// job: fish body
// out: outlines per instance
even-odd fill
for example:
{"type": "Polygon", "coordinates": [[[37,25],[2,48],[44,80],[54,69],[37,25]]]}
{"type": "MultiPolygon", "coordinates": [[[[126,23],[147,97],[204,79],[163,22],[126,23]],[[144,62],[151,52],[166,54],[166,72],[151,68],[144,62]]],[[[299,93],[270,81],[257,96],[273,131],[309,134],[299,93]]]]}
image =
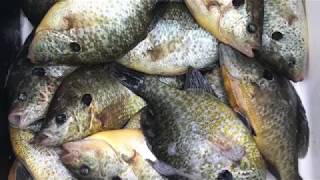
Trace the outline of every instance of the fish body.
{"type": "MultiPolygon", "coordinates": [[[[121,64],[132,69],[149,74],[164,75],[175,75],[184,74],[190,67],[198,69],[210,67],[218,61],[217,50],[218,42],[212,35],[200,27],[195,21],[184,4],[185,3],[169,3],[166,8],[165,12],[161,14],[154,27],[148,34],[146,38],[124,56],[117,61],[121,64]]],[[[161,8],[157,11],[163,11],[161,8]]]]}
{"type": "Polygon", "coordinates": [[[38,25],[47,12],[50,8],[57,0],[40,0],[42,1],[34,0],[22,0],[22,9],[24,13],[29,20],[34,26],[38,25]]]}
{"type": "Polygon", "coordinates": [[[125,126],[124,129],[140,129],[141,127],[141,123],[140,125],[141,119],[141,112],[139,112],[133,116],[128,122],[125,126]]]}
{"type": "Polygon", "coordinates": [[[8,180],[22,180],[20,179],[29,180],[33,180],[33,178],[28,171],[20,161],[16,159],[11,167],[8,177],[8,180]]]}
{"type": "Polygon", "coordinates": [[[43,146],[30,143],[34,137],[34,133],[27,130],[16,129],[14,128],[10,128],[10,136],[13,150],[17,157],[23,164],[27,169],[35,180],[41,180],[45,179],[52,180],[70,180],[74,179],[70,173],[63,165],[60,160],[60,158],[57,152],[54,148],[48,148],[43,146]]]}
{"type": "Polygon", "coordinates": [[[57,64],[96,64],[106,62],[122,56],[146,36],[147,32],[147,28],[150,23],[153,16],[152,12],[158,0],[124,0],[120,1],[116,0],[67,0],[57,2],[50,9],[37,28],[35,36],[30,47],[28,56],[32,62],[36,63],[57,64]]]}
{"type": "Polygon", "coordinates": [[[258,147],[273,173],[281,180],[300,179],[298,168],[298,157],[304,157],[307,153],[309,141],[309,131],[304,109],[298,96],[290,81],[283,77],[278,75],[267,69],[253,59],[248,59],[228,46],[220,45],[220,58],[226,90],[231,104],[234,110],[245,116],[249,121],[256,135],[254,137],[258,147]]]}
{"type": "Polygon", "coordinates": [[[59,145],[66,142],[80,139],[97,132],[109,129],[118,129],[124,127],[128,120],[145,106],[145,102],[123,85],[116,79],[112,77],[109,69],[103,66],[96,66],[92,67],[84,67],[75,71],[66,78],[64,80],[56,92],[50,105],[45,123],[36,139],[36,141],[44,145],[59,145]]]}
{"type": "Polygon", "coordinates": [[[193,16],[199,24],[205,29],[216,37],[220,41],[229,45],[230,45],[240,51],[244,54],[250,57],[254,57],[253,49],[259,48],[261,44],[262,27],[263,19],[263,7],[264,3],[263,0],[249,0],[245,1],[239,0],[185,0],[185,2],[193,16]]]}
{"type": "MultiPolygon", "coordinates": [[[[210,94],[204,92],[184,91],[170,87],[162,83],[155,77],[144,76],[140,74],[132,72],[130,73],[120,70],[114,73],[122,82],[140,96],[144,98],[148,104],[148,109],[144,110],[142,121],[142,128],[150,148],[160,162],[164,163],[171,168],[170,172],[162,172],[166,175],[177,175],[183,178],[196,179],[215,179],[221,175],[230,174],[236,179],[265,179],[265,169],[263,160],[249,132],[236,115],[230,108],[210,94]]],[[[165,170],[160,166],[160,172],[165,170]]]]}
{"type": "Polygon", "coordinates": [[[301,0],[272,0],[270,1],[265,1],[265,10],[262,41],[262,46],[260,51],[258,51],[258,60],[284,75],[288,78],[294,81],[303,81],[307,69],[308,59],[308,32],[306,14],[303,1],[301,0]]]}
{"type": "Polygon", "coordinates": [[[119,177],[123,179],[137,179],[141,180],[154,179],[165,179],[157,173],[147,161],[148,160],[154,161],[155,157],[148,148],[144,137],[140,129],[124,129],[122,130],[116,130],[101,132],[88,137],[82,140],[74,142],[70,142],[63,145],[64,152],[61,158],[65,165],[81,179],[89,178],[100,179],[110,179],[115,177],[119,177]],[[85,166],[87,168],[89,173],[85,175],[82,173],[85,166]]]}

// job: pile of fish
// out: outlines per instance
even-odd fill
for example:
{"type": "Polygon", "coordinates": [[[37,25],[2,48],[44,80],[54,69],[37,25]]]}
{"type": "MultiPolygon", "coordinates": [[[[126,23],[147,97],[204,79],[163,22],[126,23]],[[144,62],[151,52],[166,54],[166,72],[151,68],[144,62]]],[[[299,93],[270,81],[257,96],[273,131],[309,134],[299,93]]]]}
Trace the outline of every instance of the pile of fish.
{"type": "Polygon", "coordinates": [[[308,56],[307,27],[303,0],[188,0],[181,1],[159,0],[23,0],[23,10],[35,28],[26,40],[10,70],[6,85],[11,109],[9,115],[11,143],[17,159],[10,175],[10,179],[27,178],[40,180],[95,179],[127,179],[156,180],[172,179],[213,180],[217,179],[266,180],[268,170],[279,180],[299,180],[298,159],[306,156],[309,143],[309,129],[303,105],[291,82],[303,81],[306,71],[308,56]]]}

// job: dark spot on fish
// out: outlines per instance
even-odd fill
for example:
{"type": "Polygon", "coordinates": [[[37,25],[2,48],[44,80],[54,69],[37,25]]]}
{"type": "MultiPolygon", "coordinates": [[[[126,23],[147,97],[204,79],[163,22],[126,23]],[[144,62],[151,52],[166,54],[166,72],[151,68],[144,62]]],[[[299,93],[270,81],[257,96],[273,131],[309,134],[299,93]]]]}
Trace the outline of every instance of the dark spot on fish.
{"type": "Polygon", "coordinates": [[[79,52],[81,50],[81,46],[76,42],[71,42],[69,45],[72,51],[75,52],[79,52]]]}
{"type": "Polygon", "coordinates": [[[65,123],[67,118],[66,119],[66,115],[62,113],[60,114],[58,114],[55,118],[56,123],[59,125],[61,125],[65,123]]]}
{"type": "Polygon", "coordinates": [[[90,105],[92,101],[92,97],[91,94],[84,94],[82,97],[81,102],[87,106],[91,106],[90,105]]]}
{"type": "Polygon", "coordinates": [[[249,23],[247,26],[247,31],[250,33],[255,33],[257,29],[255,25],[253,23],[249,23]]]}
{"type": "Polygon", "coordinates": [[[233,176],[232,173],[227,170],[225,170],[221,171],[218,175],[217,180],[233,180],[233,176]]]}
{"type": "Polygon", "coordinates": [[[80,175],[85,176],[89,175],[90,171],[90,168],[86,165],[82,165],[80,168],[80,172],[79,170],[80,175]]]}
{"type": "Polygon", "coordinates": [[[21,93],[19,94],[17,100],[18,98],[18,101],[22,102],[26,101],[27,97],[27,94],[23,92],[24,93],[21,93]]]}
{"type": "Polygon", "coordinates": [[[292,67],[296,65],[296,59],[293,57],[292,56],[289,60],[289,67],[292,67]]]}
{"type": "Polygon", "coordinates": [[[43,68],[33,68],[32,73],[32,75],[41,77],[45,75],[45,69],[43,68]]]}
{"type": "Polygon", "coordinates": [[[114,176],[113,175],[112,180],[120,180],[122,179],[118,176],[114,176]]]}
{"type": "Polygon", "coordinates": [[[281,32],[277,31],[275,32],[273,32],[272,35],[272,39],[277,41],[282,39],[283,38],[283,34],[281,32]]]}
{"type": "Polygon", "coordinates": [[[266,70],[264,70],[263,74],[263,78],[267,79],[268,80],[273,80],[273,78],[274,78],[272,73],[270,71],[266,70]]]}
{"type": "Polygon", "coordinates": [[[237,8],[244,4],[244,0],[232,0],[232,2],[233,6],[237,8]]]}

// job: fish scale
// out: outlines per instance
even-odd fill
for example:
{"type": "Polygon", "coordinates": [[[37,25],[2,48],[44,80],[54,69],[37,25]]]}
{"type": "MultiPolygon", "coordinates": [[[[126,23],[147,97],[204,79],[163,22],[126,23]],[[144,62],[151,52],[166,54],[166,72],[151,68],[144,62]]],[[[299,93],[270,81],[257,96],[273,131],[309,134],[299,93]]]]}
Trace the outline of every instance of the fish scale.
{"type": "Polygon", "coordinates": [[[218,42],[212,35],[204,30],[196,23],[186,7],[183,3],[169,3],[162,15],[163,10],[159,10],[158,14],[161,14],[154,28],[149,33],[146,38],[124,56],[117,61],[121,64],[129,68],[149,74],[164,75],[177,75],[185,73],[190,66],[197,69],[207,68],[212,66],[218,61],[217,54],[217,48],[218,42]]]}
{"type": "Polygon", "coordinates": [[[152,18],[152,11],[158,1],[156,0],[123,0],[125,1],[111,0],[107,1],[103,0],[67,0],[57,2],[48,12],[37,28],[35,37],[29,50],[29,57],[32,62],[38,63],[61,64],[96,64],[111,61],[125,54],[133,46],[145,37],[147,32],[147,28],[152,18]],[[74,51],[69,43],[77,43],[78,49],[74,51]]]}
{"type": "Polygon", "coordinates": [[[267,162],[272,173],[280,179],[285,180],[300,179],[298,168],[298,157],[303,157],[307,153],[309,132],[307,120],[305,116],[305,112],[298,95],[289,80],[270,71],[253,59],[249,59],[227,46],[220,45],[220,63],[222,67],[225,86],[231,105],[235,111],[239,112],[245,116],[249,121],[255,133],[254,138],[261,153],[267,162]],[[299,124],[305,124],[304,126],[299,124]]]}
{"type": "Polygon", "coordinates": [[[260,54],[257,59],[284,75],[288,78],[294,81],[299,81],[303,80],[307,66],[308,56],[308,33],[306,15],[302,0],[272,0],[270,1],[265,1],[264,9],[265,13],[264,17],[262,41],[262,45],[260,54]],[[275,32],[280,32],[283,37],[278,40],[272,39],[272,34],[275,32]],[[288,19],[288,16],[294,17],[290,23],[288,19]]]}
{"type": "Polygon", "coordinates": [[[232,174],[235,179],[265,179],[266,174],[263,160],[249,132],[234,112],[230,108],[210,94],[202,92],[186,91],[182,91],[168,86],[160,82],[157,77],[142,76],[134,73],[125,73],[123,69],[114,73],[121,80],[123,84],[145,99],[148,105],[146,109],[143,110],[141,119],[142,123],[142,128],[152,151],[158,159],[174,169],[174,175],[178,175],[183,178],[198,179],[216,179],[218,175],[221,171],[226,169],[232,174]]]}

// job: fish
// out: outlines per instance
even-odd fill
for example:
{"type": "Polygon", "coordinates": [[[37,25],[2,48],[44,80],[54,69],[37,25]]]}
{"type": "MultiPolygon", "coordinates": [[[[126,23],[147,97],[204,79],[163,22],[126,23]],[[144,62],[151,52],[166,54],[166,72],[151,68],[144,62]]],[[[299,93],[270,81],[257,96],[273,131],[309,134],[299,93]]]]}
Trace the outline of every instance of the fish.
{"type": "Polygon", "coordinates": [[[124,127],[124,129],[140,129],[141,127],[140,123],[141,121],[141,112],[139,112],[133,116],[124,127]]]}
{"type": "Polygon", "coordinates": [[[148,161],[155,161],[155,157],[148,148],[142,131],[137,129],[122,129],[120,130],[114,130],[101,132],[93,135],[81,140],[67,143],[63,145],[63,151],[61,158],[64,164],[75,174],[81,179],[113,179],[117,178],[126,179],[165,179],[155,171],[148,161]]]}
{"type": "Polygon", "coordinates": [[[142,129],[150,149],[158,159],[153,166],[161,175],[177,177],[184,179],[216,179],[223,176],[231,176],[237,179],[266,179],[266,173],[265,165],[262,157],[256,146],[251,134],[234,112],[226,105],[211,94],[201,90],[181,90],[170,87],[159,81],[157,77],[144,75],[140,73],[124,68],[118,68],[113,73],[114,76],[120,79],[123,84],[129,88],[135,93],[145,99],[147,103],[147,107],[143,109],[141,121],[142,129]]]}
{"type": "Polygon", "coordinates": [[[76,69],[78,67],[70,66],[44,66],[31,64],[26,56],[28,47],[31,44],[27,41],[21,50],[21,54],[17,58],[16,62],[11,69],[9,74],[6,88],[8,92],[10,98],[9,99],[10,108],[8,118],[10,126],[22,129],[28,129],[30,125],[40,120],[45,118],[50,102],[55,92],[61,83],[63,79],[76,69]]]}
{"type": "Polygon", "coordinates": [[[214,93],[218,99],[226,104],[230,104],[229,103],[226,91],[225,91],[223,79],[221,70],[220,65],[216,65],[213,69],[210,70],[205,72],[204,75],[213,91],[214,91],[214,93]]]}
{"type": "Polygon", "coordinates": [[[51,179],[52,180],[73,180],[74,178],[70,172],[66,169],[60,160],[58,149],[45,147],[40,145],[34,144],[32,143],[35,133],[31,131],[27,130],[19,129],[10,127],[10,137],[13,150],[16,156],[25,167],[35,180],[51,179]]]}
{"type": "Polygon", "coordinates": [[[53,5],[57,0],[40,0],[42,1],[34,0],[22,0],[21,3],[21,7],[25,15],[31,23],[32,25],[36,26],[40,23],[42,19],[48,11],[53,5]]]}
{"type": "Polygon", "coordinates": [[[307,154],[309,143],[309,129],[304,108],[298,95],[290,81],[284,77],[272,71],[259,63],[255,58],[251,59],[244,56],[235,50],[228,46],[221,44],[219,48],[220,58],[220,63],[222,68],[224,83],[229,99],[231,105],[235,111],[243,115],[249,122],[255,133],[254,138],[261,153],[265,159],[271,172],[279,179],[283,180],[296,179],[300,179],[298,168],[298,157],[302,158],[307,154]]]}
{"type": "MultiPolygon", "coordinates": [[[[163,13],[158,12],[159,16],[154,28],[148,33],[147,37],[125,55],[118,60],[117,62],[131,69],[149,74],[167,76],[172,76],[184,74],[191,67],[197,69],[201,69],[211,67],[218,61],[218,42],[213,36],[198,25],[195,21],[184,3],[169,3],[163,13]]],[[[158,11],[163,11],[161,7],[158,11]]]]}
{"type": "Polygon", "coordinates": [[[308,29],[305,8],[302,0],[272,0],[270,1],[265,1],[264,10],[264,20],[263,27],[262,44],[261,48],[256,52],[257,60],[259,61],[273,70],[285,76],[289,79],[295,82],[302,81],[306,74],[308,67],[308,58],[309,54],[308,41],[308,29]]]}
{"type": "Polygon", "coordinates": [[[142,109],[145,105],[145,101],[120,83],[120,82],[111,75],[110,65],[103,66],[81,67],[64,79],[55,94],[50,104],[45,122],[35,139],[35,142],[47,146],[57,146],[69,141],[79,140],[80,139],[103,130],[123,128],[130,118],[142,109]]]}
{"type": "Polygon", "coordinates": [[[29,180],[33,180],[33,178],[28,171],[20,161],[16,159],[13,164],[11,168],[8,176],[8,180],[22,180],[20,179],[29,180]]]}
{"type": "Polygon", "coordinates": [[[52,6],[39,25],[36,30],[35,36],[29,49],[28,56],[32,63],[45,64],[73,64],[77,65],[84,64],[100,64],[106,62],[111,62],[127,53],[131,48],[144,39],[147,34],[147,28],[150,24],[153,17],[153,12],[158,0],[123,0],[125,1],[111,0],[106,1],[104,0],[66,0],[57,2],[52,6]]]}
{"type": "Polygon", "coordinates": [[[187,6],[193,16],[199,24],[199,25],[205,29],[209,32],[220,41],[233,47],[244,54],[250,57],[254,57],[254,50],[260,48],[261,44],[262,28],[263,24],[264,4],[264,0],[246,0],[248,1],[240,0],[184,0],[187,6]]]}

